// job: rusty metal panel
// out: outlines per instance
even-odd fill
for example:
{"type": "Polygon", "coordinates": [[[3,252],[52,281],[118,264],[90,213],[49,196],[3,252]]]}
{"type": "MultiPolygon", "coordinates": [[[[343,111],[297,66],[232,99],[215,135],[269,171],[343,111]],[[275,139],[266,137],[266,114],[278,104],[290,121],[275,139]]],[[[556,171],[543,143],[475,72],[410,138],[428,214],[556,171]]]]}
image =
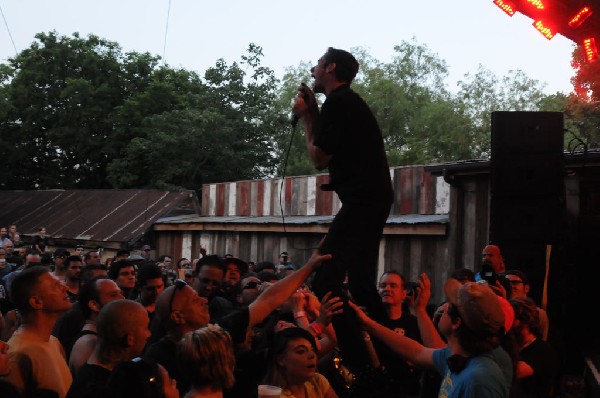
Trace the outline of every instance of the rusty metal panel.
{"type": "Polygon", "coordinates": [[[435,185],[436,181],[434,177],[430,173],[425,171],[421,167],[420,180],[420,187],[419,214],[435,214],[435,185]]]}
{"type": "Polygon", "coordinates": [[[248,181],[237,182],[237,215],[248,216],[250,215],[251,202],[250,197],[250,182],[248,181]]]}
{"type": "Polygon", "coordinates": [[[126,247],[141,239],[157,219],[177,214],[195,215],[194,209],[199,205],[194,191],[130,190],[48,190],[44,191],[0,191],[0,225],[16,224],[18,230],[26,241],[36,234],[38,227],[44,226],[51,241],[79,243],[91,242],[95,246],[101,246],[105,243],[111,243],[115,247],[126,247]]]}

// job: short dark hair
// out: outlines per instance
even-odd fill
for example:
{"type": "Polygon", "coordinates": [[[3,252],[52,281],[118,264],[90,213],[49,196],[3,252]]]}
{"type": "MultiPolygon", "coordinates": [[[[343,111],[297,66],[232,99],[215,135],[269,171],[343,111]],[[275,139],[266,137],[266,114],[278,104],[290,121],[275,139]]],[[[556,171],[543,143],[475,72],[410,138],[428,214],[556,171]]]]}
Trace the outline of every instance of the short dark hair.
{"type": "Polygon", "coordinates": [[[129,397],[138,396],[142,397],[155,398],[163,397],[163,379],[157,363],[151,359],[143,358],[136,358],[135,360],[122,362],[117,365],[111,372],[107,383],[114,398],[129,397]],[[154,380],[151,382],[147,381],[154,380]]]}
{"type": "Polygon", "coordinates": [[[162,278],[163,276],[162,272],[159,266],[153,263],[149,263],[141,266],[137,273],[137,282],[139,286],[144,286],[148,280],[153,279],[162,278]]]}
{"type": "Polygon", "coordinates": [[[343,82],[351,83],[354,79],[359,69],[359,64],[355,57],[350,53],[344,50],[329,47],[324,56],[325,65],[328,65],[332,63],[336,63],[335,76],[338,81],[343,82]]]}
{"type": "Polygon", "coordinates": [[[30,297],[34,294],[39,282],[40,277],[44,274],[49,272],[49,267],[38,265],[37,266],[33,266],[18,272],[10,284],[10,300],[18,311],[24,314],[32,312],[32,308],[29,303],[30,297]]]}
{"type": "Polygon", "coordinates": [[[67,268],[70,266],[71,262],[82,262],[82,260],[80,256],[74,255],[69,255],[65,261],[65,267],[67,268]]]}
{"type": "Polygon", "coordinates": [[[222,271],[224,272],[225,268],[225,264],[223,259],[222,259],[217,255],[208,255],[203,257],[197,262],[195,272],[196,270],[196,275],[198,275],[200,270],[203,266],[210,266],[218,268],[222,271]]]}
{"type": "Polygon", "coordinates": [[[92,271],[99,270],[108,270],[106,264],[99,263],[95,264],[89,264],[83,267],[80,273],[79,279],[80,281],[80,285],[84,285],[84,284],[89,282],[89,281],[94,278],[92,277],[93,273],[92,271]]]}
{"type": "Polygon", "coordinates": [[[132,261],[128,260],[120,260],[113,262],[111,266],[108,270],[108,274],[109,278],[115,280],[118,278],[120,270],[123,268],[128,267],[133,267],[135,270],[135,265],[132,261]]]}
{"type": "Polygon", "coordinates": [[[103,279],[109,279],[107,276],[101,275],[93,278],[83,286],[81,288],[78,295],[78,301],[80,304],[82,313],[85,319],[89,318],[91,314],[91,310],[88,305],[89,302],[93,300],[99,302],[100,299],[97,285],[97,281],[103,279]]]}
{"type": "Polygon", "coordinates": [[[118,251],[117,249],[116,256],[129,255],[130,253],[131,252],[127,249],[119,249],[118,251]]]}

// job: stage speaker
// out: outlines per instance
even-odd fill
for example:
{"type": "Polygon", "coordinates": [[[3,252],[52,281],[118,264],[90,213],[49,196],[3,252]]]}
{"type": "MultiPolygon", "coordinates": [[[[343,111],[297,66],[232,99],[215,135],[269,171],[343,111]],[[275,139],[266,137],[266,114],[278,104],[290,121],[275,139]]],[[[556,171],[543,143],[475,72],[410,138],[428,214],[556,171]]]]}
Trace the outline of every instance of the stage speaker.
{"type": "Polygon", "coordinates": [[[564,128],[563,114],[559,112],[492,112],[490,179],[491,188],[490,199],[490,240],[501,247],[510,241],[517,244],[523,243],[550,244],[556,243],[564,217],[564,160],[563,156],[564,128]]]}

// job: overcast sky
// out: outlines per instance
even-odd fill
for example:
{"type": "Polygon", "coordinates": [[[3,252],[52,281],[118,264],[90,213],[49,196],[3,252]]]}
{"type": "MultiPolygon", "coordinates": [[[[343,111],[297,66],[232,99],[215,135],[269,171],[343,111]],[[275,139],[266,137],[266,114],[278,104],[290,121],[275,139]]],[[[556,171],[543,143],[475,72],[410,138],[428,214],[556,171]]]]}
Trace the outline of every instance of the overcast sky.
{"type": "Polygon", "coordinates": [[[499,76],[520,68],[530,77],[545,83],[547,94],[571,91],[570,79],[574,73],[570,65],[573,43],[559,34],[551,40],[546,39],[532,27],[532,20],[521,14],[509,17],[489,0],[432,0],[428,1],[384,0],[308,0],[301,2],[282,0],[101,0],[0,0],[4,18],[0,21],[0,62],[31,45],[36,33],[54,30],[61,35],[71,36],[74,31],[86,36],[91,33],[120,44],[123,49],[163,56],[170,66],[193,70],[201,74],[221,57],[230,64],[246,52],[249,42],[263,47],[264,56],[263,65],[273,69],[278,77],[282,77],[285,67],[298,65],[301,60],[315,62],[329,46],[347,49],[358,46],[366,48],[371,55],[384,62],[392,60],[394,45],[414,39],[420,44],[425,45],[448,64],[450,72],[448,87],[454,90],[455,82],[468,73],[475,73],[479,63],[499,76]]]}

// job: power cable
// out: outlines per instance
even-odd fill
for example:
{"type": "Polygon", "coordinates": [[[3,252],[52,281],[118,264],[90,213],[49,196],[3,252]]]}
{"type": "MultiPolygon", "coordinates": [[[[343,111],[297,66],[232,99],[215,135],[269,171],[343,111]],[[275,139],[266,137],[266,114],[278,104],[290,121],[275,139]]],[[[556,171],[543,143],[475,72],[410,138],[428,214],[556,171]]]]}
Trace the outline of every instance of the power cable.
{"type": "Polygon", "coordinates": [[[3,12],[1,5],[0,6],[0,14],[1,14],[8,33],[10,39],[13,46],[15,52],[15,56],[19,55],[14,41],[6,18],[3,12]]]}
{"type": "Polygon", "coordinates": [[[169,26],[170,12],[171,4],[171,0],[169,0],[168,5],[166,22],[164,39],[163,50],[162,59],[163,57],[163,66],[164,66],[166,62],[166,57],[165,59],[167,40],[169,26]]]}

